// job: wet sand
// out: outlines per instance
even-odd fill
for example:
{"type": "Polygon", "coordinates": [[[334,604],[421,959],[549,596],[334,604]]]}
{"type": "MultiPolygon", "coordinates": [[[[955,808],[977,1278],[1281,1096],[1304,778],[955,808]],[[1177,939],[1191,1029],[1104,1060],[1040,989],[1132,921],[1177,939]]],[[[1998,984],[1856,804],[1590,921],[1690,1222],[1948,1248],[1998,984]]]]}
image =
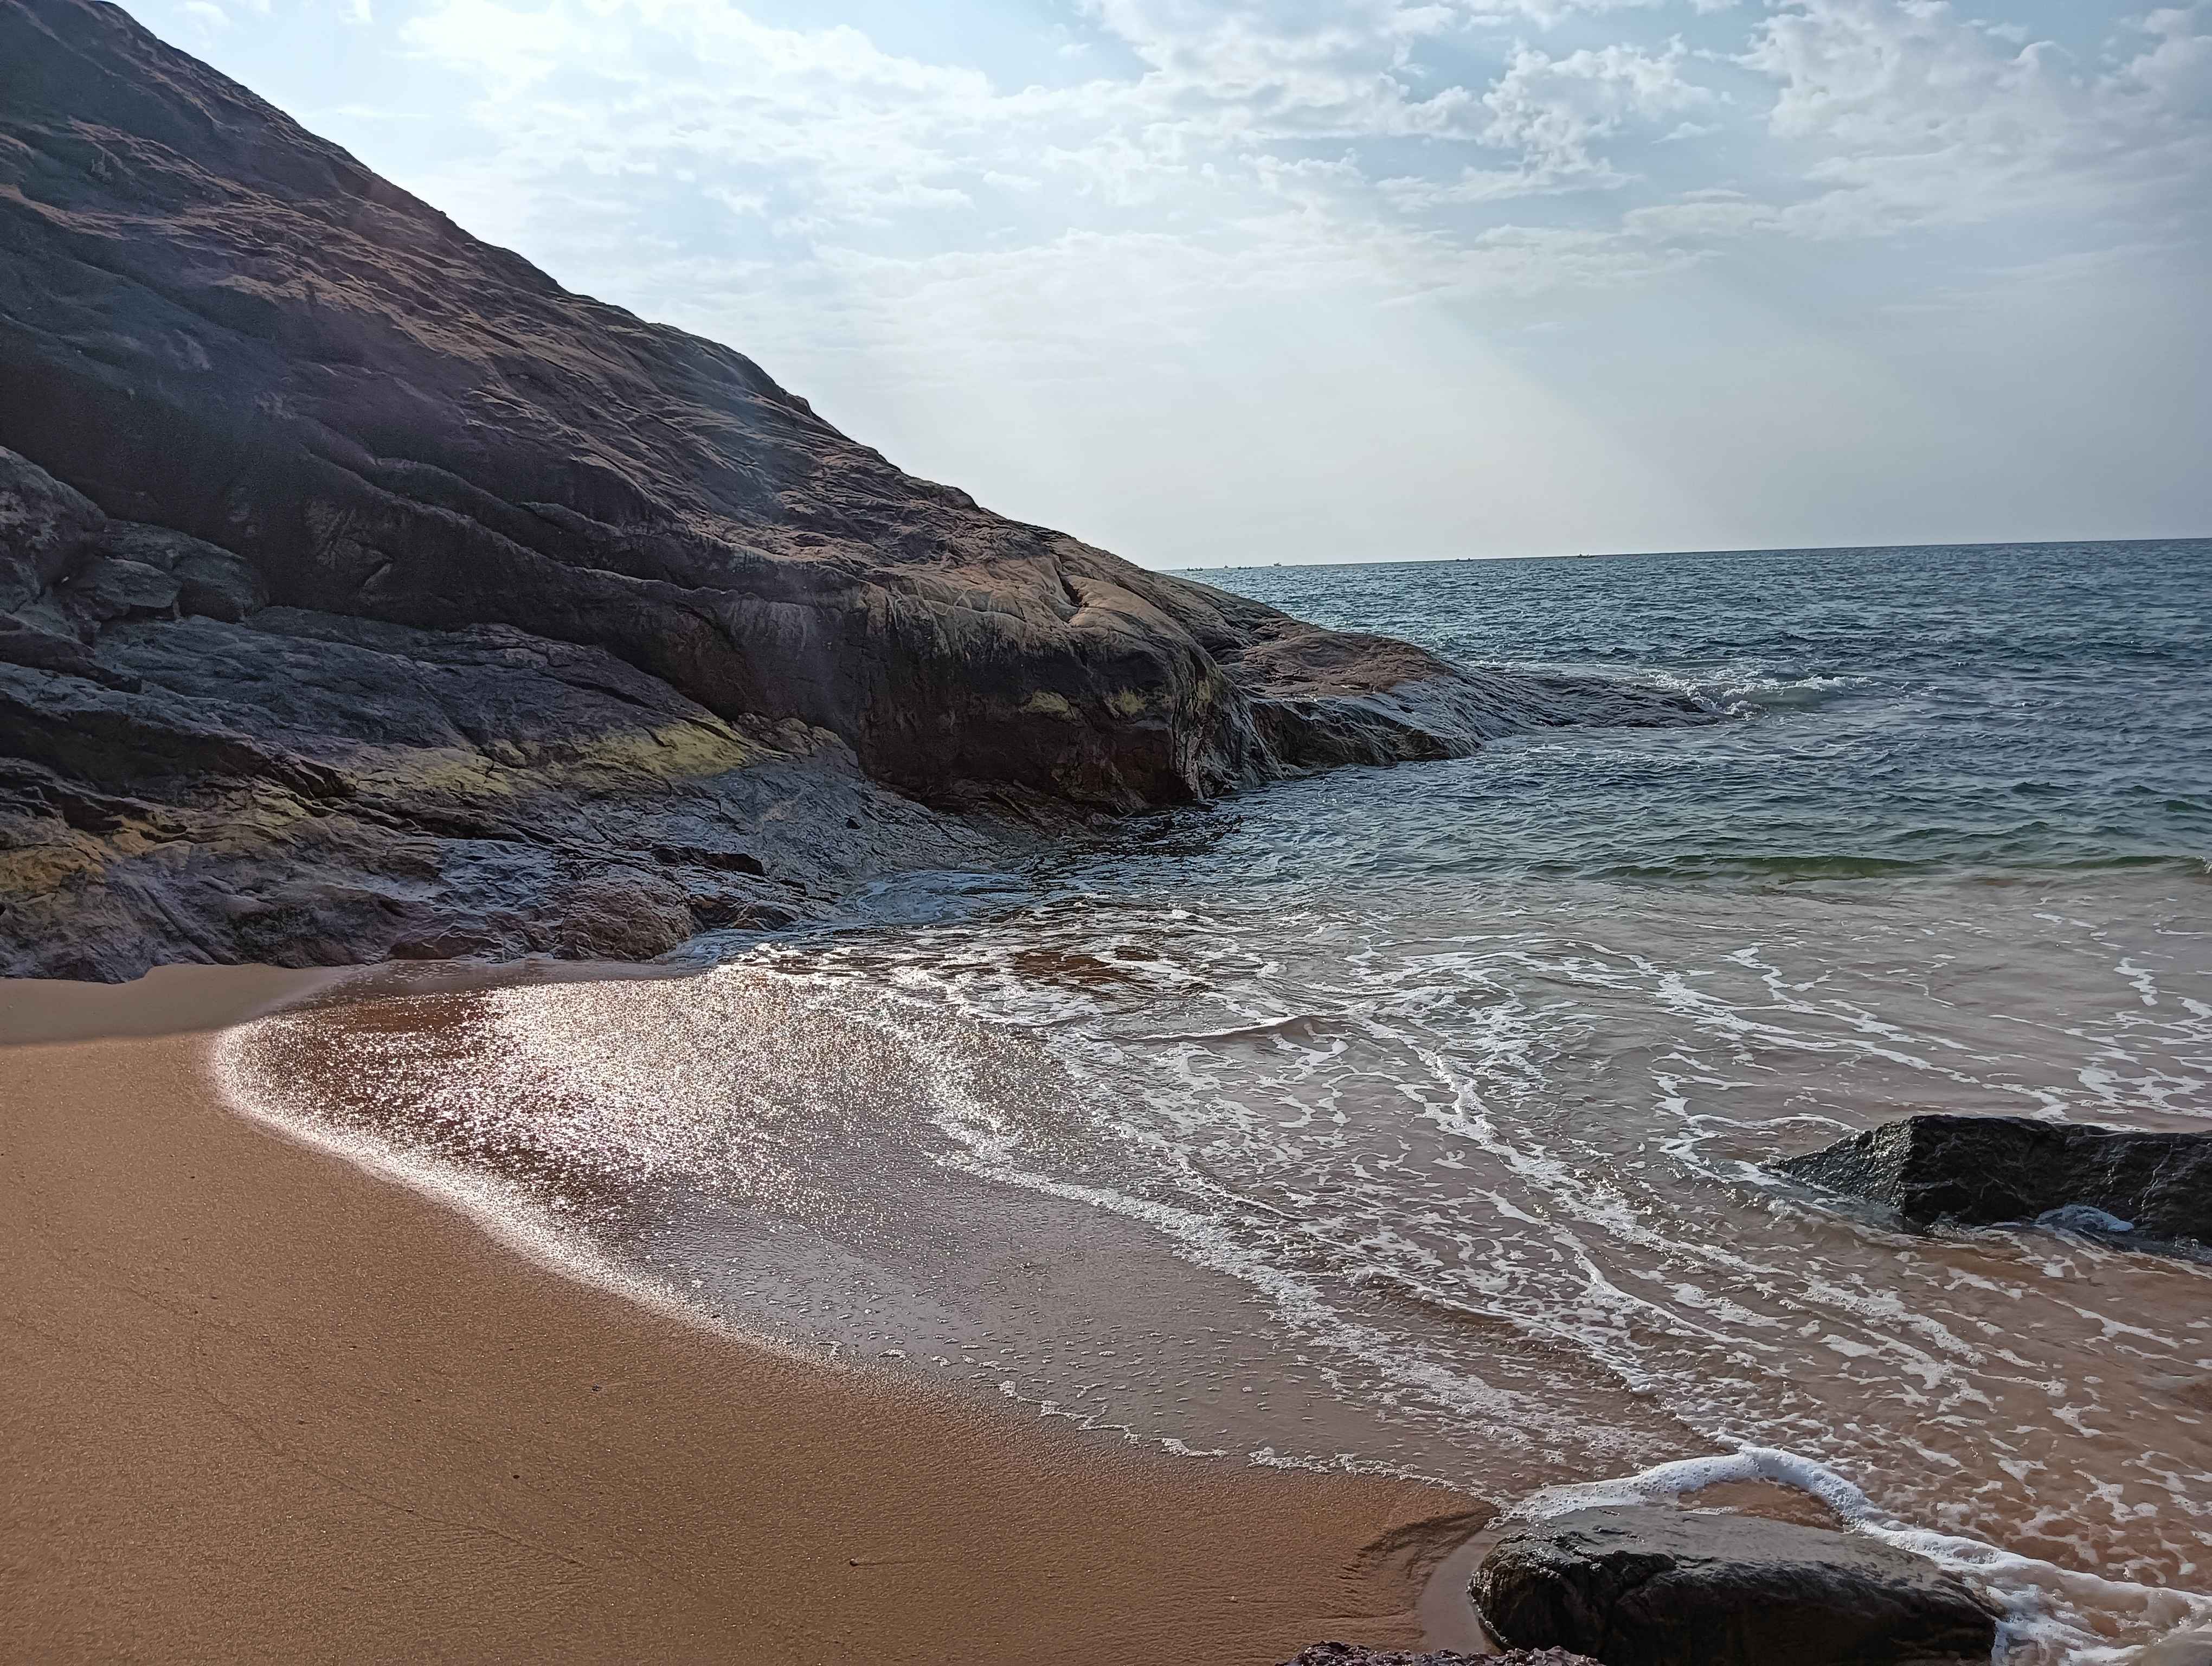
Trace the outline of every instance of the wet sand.
{"type": "Polygon", "coordinates": [[[437,1204],[231,1116],[206,1073],[207,1031],[300,987],[283,975],[176,975],[129,993],[0,987],[0,1225],[9,1315],[0,1592],[13,1659],[755,1659],[765,1661],[1277,1661],[1323,1636],[1408,1645],[1421,1636],[1413,1607],[1428,1566],[1482,1520],[1436,1523],[1466,1500],[1413,1483],[1272,1473],[1160,1456],[991,1414],[957,1398],[736,1343],[532,1265],[437,1204]],[[26,1045],[32,1033],[102,1037],[26,1045]]]}

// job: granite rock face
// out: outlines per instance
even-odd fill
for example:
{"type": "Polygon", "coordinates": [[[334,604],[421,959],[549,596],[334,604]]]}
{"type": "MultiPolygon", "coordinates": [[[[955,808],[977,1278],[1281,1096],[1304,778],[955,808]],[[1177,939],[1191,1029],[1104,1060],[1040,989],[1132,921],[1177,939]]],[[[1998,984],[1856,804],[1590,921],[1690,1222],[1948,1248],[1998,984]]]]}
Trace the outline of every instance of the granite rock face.
{"type": "Polygon", "coordinates": [[[1320,630],[1256,603],[1140,569],[1066,536],[991,514],[959,490],[906,476],[728,349],[565,291],[518,257],[483,244],[240,88],[94,0],[0,0],[0,666],[6,667],[0,967],[118,976],[158,958],[364,958],[427,940],[553,941],[573,890],[505,868],[483,907],[465,902],[466,841],[489,829],[581,864],[604,855],[655,897],[634,945],[659,942],[714,868],[653,854],[712,843],[657,835],[664,813],[696,827],[732,793],[726,841],[754,844],[771,775],[814,883],[936,858],[977,838],[935,812],[1006,800],[1081,814],[1185,803],[1288,773],[1468,753],[1486,735],[1544,723],[1702,721],[1692,702],[1597,682],[1469,674],[1402,642],[1320,630]],[[270,925],[240,934],[209,900],[177,902],[169,879],[220,865],[242,885],[259,849],[307,864],[283,899],[240,905],[270,925]],[[383,901],[311,904],[325,860],[383,901]],[[611,777],[609,746],[675,725],[683,744],[629,751],[611,777]],[[448,793],[506,808],[439,822],[448,793]],[[908,849],[870,828],[933,828],[908,849]],[[883,810],[878,821],[837,809],[855,793],[883,810]]]}
{"type": "Polygon", "coordinates": [[[2046,1223],[2142,1248],[2189,1243],[2212,1247],[2212,1134],[2144,1133],[2009,1116],[1922,1114],[1853,1135],[1822,1149],[1776,1164],[1780,1171],[1822,1188],[1887,1206],[1911,1226],[2046,1223]]]}
{"type": "Polygon", "coordinates": [[[1856,1535],[1766,1518],[1631,1505],[1578,1510],[1509,1535],[1483,1560],[1470,1590],[1489,1633],[1516,1647],[1566,1647],[1614,1666],[1923,1666],[1989,1661],[1995,1641],[1996,1608],[1966,1584],[1927,1560],[1856,1535]]]}
{"type": "MultiPolygon", "coordinates": [[[[281,606],[223,617],[253,597],[249,581],[191,538],[94,520],[74,576],[42,596],[33,621],[0,635],[0,975],[116,979],[171,960],[308,964],[465,955],[651,959],[703,930],[775,927],[821,909],[857,879],[889,867],[969,864],[1004,852],[1019,830],[935,812],[867,779],[838,738],[797,721],[720,718],[605,651],[489,624],[442,633],[281,606]],[[108,575],[127,565],[128,597],[108,575]]],[[[27,465],[0,453],[0,481],[21,486],[27,465]]]]}

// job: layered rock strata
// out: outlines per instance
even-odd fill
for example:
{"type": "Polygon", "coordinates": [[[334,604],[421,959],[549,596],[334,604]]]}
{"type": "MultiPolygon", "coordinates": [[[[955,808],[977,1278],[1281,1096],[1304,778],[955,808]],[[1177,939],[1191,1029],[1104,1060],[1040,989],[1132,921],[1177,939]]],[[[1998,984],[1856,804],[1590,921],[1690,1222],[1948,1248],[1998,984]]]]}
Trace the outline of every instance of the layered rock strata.
{"type": "MultiPolygon", "coordinates": [[[[779,926],[821,908],[866,872],[903,865],[955,866],[994,850],[987,825],[939,814],[867,779],[839,739],[793,720],[723,719],[604,650],[488,624],[440,633],[331,613],[261,605],[250,568],[190,538],[118,522],[7,453],[0,453],[0,538],[29,504],[81,539],[59,575],[0,635],[0,975],[118,978],[166,961],[336,964],[393,958],[527,955],[650,959],[705,929],[779,926]]],[[[23,564],[0,558],[0,583],[22,583],[23,564]]]]}

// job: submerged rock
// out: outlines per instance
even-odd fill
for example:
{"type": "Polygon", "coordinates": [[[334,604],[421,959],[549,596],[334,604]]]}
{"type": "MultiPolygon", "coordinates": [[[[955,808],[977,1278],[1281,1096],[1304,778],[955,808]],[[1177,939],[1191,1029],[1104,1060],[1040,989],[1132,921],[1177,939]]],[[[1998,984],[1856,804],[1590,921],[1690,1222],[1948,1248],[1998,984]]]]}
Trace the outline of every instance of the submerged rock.
{"type": "Polygon", "coordinates": [[[646,954],[699,921],[768,919],[804,900],[739,882],[736,854],[814,894],[886,866],[927,866],[990,844],[994,833],[938,812],[992,806],[1035,822],[1176,804],[1307,769],[1467,754],[1491,733],[1559,721],[1683,723],[1711,715],[1682,697],[1596,682],[1473,675],[1404,642],[1321,629],[1246,599],[1159,574],[900,471],[731,350],[564,290],[516,255],[486,245],[240,87],[94,0],[0,0],[0,971],[114,978],[164,959],[329,961],[457,948],[646,954]]]}
{"type": "Polygon", "coordinates": [[[1583,1509],[1517,1531],[1501,1541],[1478,1568],[1469,1591],[1490,1634],[1516,1647],[1567,1647],[1612,1666],[1924,1666],[1990,1660],[1998,1611],[1968,1585],[1925,1560],[1857,1535],[1790,1523],[1723,1513],[1704,1514],[1655,1505],[1583,1509]]]}
{"type": "Polygon", "coordinates": [[[1824,1148],[1776,1164],[1778,1170],[1821,1188],[1887,1206],[1912,1226],[2034,1224],[2089,1234],[2130,1246],[2150,1248],[2187,1241],[2212,1245],[2212,1134],[2146,1133],[2010,1116],[1924,1114],[1862,1132],[1824,1148]]]}

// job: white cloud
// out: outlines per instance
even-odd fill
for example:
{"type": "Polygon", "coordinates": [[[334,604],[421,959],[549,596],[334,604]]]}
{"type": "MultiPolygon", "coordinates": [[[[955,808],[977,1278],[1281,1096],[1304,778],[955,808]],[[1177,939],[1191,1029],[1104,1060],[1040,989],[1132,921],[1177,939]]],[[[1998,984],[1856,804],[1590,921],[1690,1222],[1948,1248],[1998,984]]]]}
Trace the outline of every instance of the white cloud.
{"type": "MultiPolygon", "coordinates": [[[[2203,6],[2153,11],[2090,65],[2029,32],[1975,21],[1939,0],[1774,0],[1761,15],[1731,18],[1717,2],[1661,9],[1637,0],[1088,0],[1086,21],[1135,68],[1050,70],[1035,85],[888,50],[851,25],[775,26],[720,0],[432,0],[403,31],[409,46],[480,89],[475,115],[493,153],[442,163],[412,181],[478,226],[624,297],[787,343],[801,358],[919,333],[956,344],[1022,339],[1033,364],[1065,366],[1100,331],[1183,342],[1238,296],[1312,295],[1352,307],[1444,298],[1468,307],[1558,305],[1682,271],[1760,238],[1872,238],[2035,212],[2050,234],[2109,241],[2188,210],[2176,186],[2204,173],[2212,65],[2203,6]],[[1503,23],[1596,27],[1606,18],[1643,36],[1564,49],[1497,36],[1503,23]]],[[[1040,43],[1040,63],[1066,64],[1058,32],[1040,43]]]]}
{"type": "Polygon", "coordinates": [[[1770,123],[1777,137],[1824,153],[1805,170],[1815,194],[1779,210],[1773,222],[1781,229],[1822,236],[1873,236],[1923,226],[1970,224],[2026,211],[2108,216],[2185,211],[2201,220],[2212,162],[2212,24],[2203,8],[2152,13],[2136,36],[2151,44],[2112,69],[2087,67],[2057,44],[1964,16],[1942,0],[1790,0],[1770,18],[1741,62],[1778,83],[1770,123]]]}
{"type": "MultiPolygon", "coordinates": [[[[2212,112],[2212,8],[2087,16],[2061,43],[2011,15],[1986,21],[1935,0],[1090,0],[1045,23],[989,0],[927,0],[951,21],[933,37],[863,31],[822,0],[819,22],[772,24],[734,0],[414,0],[411,21],[379,25],[461,94],[466,119],[426,135],[403,181],[573,283],[752,351],[860,432],[990,491],[990,443],[1029,454],[1076,422],[1064,406],[1245,376],[1301,397],[1274,361],[1382,330],[1396,344],[1554,322],[1545,351],[1564,356],[1606,309],[1664,308],[1694,285],[1765,299],[1805,239],[1869,251],[1867,311],[1969,307],[1962,298],[2027,270],[2085,271],[2106,251],[2122,273],[2204,231],[2212,112]],[[927,414],[972,382],[1020,419],[956,441],[927,414]],[[974,52],[968,28],[1031,29],[974,52]]],[[[1032,458],[1023,508],[1048,516],[1054,468],[1081,475],[1085,447],[1114,444],[1109,424],[1048,465],[1032,458]]],[[[1198,450],[1233,442],[1216,427],[1188,437],[1198,450]]],[[[1809,289],[1772,304],[1828,305],[1809,289]]],[[[1885,433],[1905,396],[1884,393],[1885,433]]]]}
{"type": "Polygon", "coordinates": [[[2212,114],[2212,27],[2204,6],[2171,8],[2153,11],[2144,19],[2141,32],[2154,43],[2131,61],[2125,74],[2168,117],[2201,119],[2212,114]]]}
{"type": "Polygon", "coordinates": [[[1687,51],[1678,39],[1656,55],[1620,44],[1554,58],[1531,47],[1521,46],[1506,71],[1483,96],[1491,118],[1480,137],[1490,145],[1519,149],[1529,165],[1540,172],[1562,175],[1604,171],[1590,148],[1594,141],[1617,133],[1626,121],[1709,107],[1717,100],[1711,89],[1686,82],[1681,73],[1687,51]]]}
{"type": "MultiPolygon", "coordinates": [[[[1482,99],[1488,119],[1476,137],[1485,147],[1518,153],[1517,165],[1509,168],[1470,165],[1451,177],[1395,176],[1376,182],[1381,194],[1403,211],[1502,202],[1516,198],[1620,187],[1631,179],[1593,148],[1632,123],[1654,123],[1686,111],[1709,108],[1720,102],[1714,91],[1683,77],[1687,51],[1677,39],[1656,54],[1620,45],[1577,51],[1558,58],[1523,43],[1482,99]]],[[[1682,136],[1679,122],[1662,137],[1682,136]]]]}
{"type": "MultiPolygon", "coordinates": [[[[480,88],[477,115],[497,155],[446,166],[426,181],[481,203],[508,232],[531,224],[574,252],[621,244],[626,270],[645,253],[797,269],[836,264],[847,252],[893,263],[1123,239],[1139,233],[1244,250],[1255,267],[1291,258],[1266,227],[1286,204],[1298,211],[1297,254],[1320,282],[1338,249],[1387,250],[1407,293],[1427,292],[1443,266],[1494,276],[1501,247],[1522,249],[1512,288],[1526,293],[1549,250],[1563,294],[1589,284],[1592,249],[1615,248],[1620,268],[1655,270],[1748,237],[1871,238],[2035,212],[2092,237],[2091,221],[2199,225],[2212,151],[2212,34],[2204,5],[2152,11],[2091,64],[2015,25],[1976,21],[1942,0],[1779,0],[1735,27],[1734,49],[1693,48],[1680,35],[1557,50],[1519,40],[1498,56],[1492,26],[1510,21],[1581,27],[1652,10],[1643,0],[1087,0],[1090,25],[1134,56],[1138,70],[1045,85],[1000,85],[977,68],[887,52],[857,27],[773,26],[720,0],[433,0],[404,30],[409,46],[480,88]],[[1757,183],[1715,195],[1688,158],[1762,152],[1757,183]],[[1516,209],[1535,199],[1572,199],[1573,210],[1516,209]]],[[[1698,0],[1692,16],[1724,17],[1723,0],[1698,0]]]]}
{"type": "MultiPolygon", "coordinates": [[[[1621,12],[1662,9],[1670,0],[1456,0],[1458,9],[1470,18],[1487,21],[1526,21],[1550,29],[1581,17],[1621,12]]],[[[1689,0],[1689,9],[1698,15],[1731,9],[1738,0],[1689,0]]]]}

